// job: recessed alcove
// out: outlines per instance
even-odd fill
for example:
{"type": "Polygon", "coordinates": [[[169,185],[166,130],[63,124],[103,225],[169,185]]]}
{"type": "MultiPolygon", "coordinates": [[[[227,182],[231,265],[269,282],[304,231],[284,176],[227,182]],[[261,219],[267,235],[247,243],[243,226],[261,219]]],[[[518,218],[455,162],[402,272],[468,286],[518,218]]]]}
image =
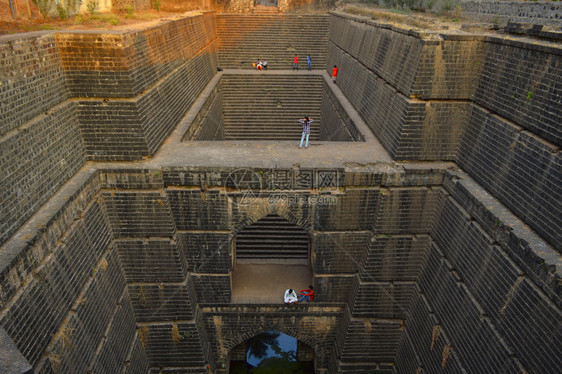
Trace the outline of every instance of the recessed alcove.
{"type": "Polygon", "coordinates": [[[283,295],[286,289],[292,288],[298,291],[307,288],[313,281],[312,271],[310,267],[310,238],[306,231],[276,214],[269,214],[243,229],[237,234],[234,240],[234,262],[232,274],[232,304],[248,304],[277,304],[283,302],[283,295]]]}

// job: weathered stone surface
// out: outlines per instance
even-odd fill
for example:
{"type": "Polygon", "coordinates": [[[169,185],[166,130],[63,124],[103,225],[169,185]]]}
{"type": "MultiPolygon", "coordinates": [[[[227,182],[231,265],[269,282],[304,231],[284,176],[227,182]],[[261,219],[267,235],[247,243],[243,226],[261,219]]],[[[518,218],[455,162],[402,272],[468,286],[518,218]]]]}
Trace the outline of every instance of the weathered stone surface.
{"type": "MultiPolygon", "coordinates": [[[[271,159],[234,161],[210,152],[206,161],[195,153],[212,149],[181,142],[177,153],[141,162],[142,156],[153,155],[215,72],[217,56],[213,16],[206,14],[140,32],[123,33],[61,34],[55,37],[64,56],[45,35],[2,46],[8,63],[42,60],[36,73],[23,66],[7,66],[15,80],[3,78],[1,94],[17,103],[3,111],[0,126],[4,179],[2,238],[6,239],[0,251],[0,322],[21,355],[36,372],[206,373],[208,363],[214,372],[225,374],[229,353],[249,338],[272,328],[290,334],[311,347],[318,373],[475,372],[524,372],[557,373],[562,365],[560,261],[560,182],[557,92],[560,53],[558,47],[516,39],[443,33],[436,36],[335,14],[328,56],[341,67],[337,85],[396,159],[454,161],[458,163],[374,161],[366,165],[341,156],[336,167],[305,154],[293,163],[268,145],[241,145],[249,149],[267,148],[271,159]],[[313,303],[288,306],[278,304],[232,304],[232,268],[237,234],[272,213],[309,235],[312,279],[317,295],[313,303]],[[235,179],[249,174],[258,185],[250,201],[235,179]],[[18,106],[16,85],[38,104],[27,112],[18,106]],[[90,164],[71,179],[87,160],[140,160],[134,163],[90,164]],[[26,225],[22,223],[54,196],[26,225]],[[60,86],[68,77],[69,93],[60,86]],[[60,87],[61,97],[49,97],[60,87]],[[96,67],[95,58],[107,58],[96,67]]],[[[335,102],[330,114],[340,113],[335,102]]],[[[334,137],[334,123],[326,135],[334,137]]]]}

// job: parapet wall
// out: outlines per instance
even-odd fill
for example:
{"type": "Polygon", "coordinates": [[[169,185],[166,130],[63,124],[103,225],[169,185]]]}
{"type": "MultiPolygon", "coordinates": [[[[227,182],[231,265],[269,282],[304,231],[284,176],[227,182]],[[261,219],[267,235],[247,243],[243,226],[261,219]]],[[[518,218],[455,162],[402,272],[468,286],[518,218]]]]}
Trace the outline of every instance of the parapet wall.
{"type": "Polygon", "coordinates": [[[559,124],[562,119],[560,92],[555,89],[562,72],[562,50],[551,43],[486,36],[419,32],[395,27],[357,17],[334,13],[328,49],[329,60],[341,68],[337,83],[389,153],[397,160],[453,160],[555,246],[560,250],[560,232],[562,212],[561,203],[553,200],[560,195],[561,168],[559,150],[562,143],[559,124]]]}
{"type": "Polygon", "coordinates": [[[562,5],[554,1],[539,1],[535,2],[519,1],[470,1],[462,0],[460,5],[464,14],[471,17],[480,17],[489,21],[499,22],[500,21],[509,21],[542,24],[552,24],[562,26],[562,5]]]}

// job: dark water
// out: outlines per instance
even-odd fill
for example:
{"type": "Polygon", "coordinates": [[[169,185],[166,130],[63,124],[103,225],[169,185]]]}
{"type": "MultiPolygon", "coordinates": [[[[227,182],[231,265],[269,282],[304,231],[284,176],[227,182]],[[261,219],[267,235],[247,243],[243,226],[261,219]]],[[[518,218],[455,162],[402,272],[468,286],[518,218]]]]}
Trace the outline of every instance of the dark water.
{"type": "Polygon", "coordinates": [[[289,336],[278,331],[268,331],[247,341],[246,356],[246,362],[236,361],[232,361],[230,367],[230,374],[310,374],[314,373],[314,366],[312,362],[299,362],[297,358],[297,339],[289,336]]]}

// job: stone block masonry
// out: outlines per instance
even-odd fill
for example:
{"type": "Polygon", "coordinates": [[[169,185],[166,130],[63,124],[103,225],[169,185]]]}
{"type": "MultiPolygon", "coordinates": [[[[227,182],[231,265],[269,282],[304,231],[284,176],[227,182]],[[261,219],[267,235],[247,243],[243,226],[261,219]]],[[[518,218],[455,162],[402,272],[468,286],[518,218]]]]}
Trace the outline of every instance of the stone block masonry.
{"type": "Polygon", "coordinates": [[[337,84],[393,158],[401,160],[451,160],[455,158],[458,141],[464,124],[469,103],[464,101],[435,101],[427,102],[407,97],[397,90],[350,55],[335,45],[330,43],[328,48],[331,61],[339,67],[340,71],[345,72],[338,76],[337,84]]]}
{"type": "Polygon", "coordinates": [[[0,119],[0,168],[7,171],[0,182],[1,198],[6,203],[1,205],[0,242],[4,241],[88,160],[139,160],[155,153],[216,71],[217,64],[214,19],[209,13],[162,24],[148,30],[122,33],[37,33],[25,38],[0,37],[0,61],[2,65],[0,99],[1,110],[0,119]]]}
{"type": "Polygon", "coordinates": [[[71,97],[77,98],[77,109],[81,133],[84,140],[86,153],[89,159],[118,160],[138,159],[153,154],[198,95],[201,90],[216,71],[216,55],[213,42],[216,38],[213,17],[208,14],[169,22],[148,30],[127,33],[57,34],[56,41],[71,97]]]}
{"type": "MultiPolygon", "coordinates": [[[[256,175],[264,179],[262,196],[248,206],[236,206],[239,193],[225,188],[225,177],[236,171],[232,168],[198,168],[176,167],[162,170],[137,168],[95,171],[79,190],[87,203],[79,199],[68,201],[58,214],[67,220],[53,220],[39,235],[42,250],[22,247],[22,252],[39,259],[28,263],[24,281],[14,282],[15,274],[25,272],[25,263],[15,263],[2,273],[2,305],[0,319],[8,334],[37,372],[77,372],[92,370],[114,372],[170,372],[174,370],[204,372],[208,362],[217,373],[224,374],[230,351],[247,339],[271,328],[293,335],[314,349],[317,371],[392,373],[391,367],[423,369],[425,373],[441,367],[450,372],[496,370],[536,370],[553,373],[560,346],[555,323],[560,320],[560,291],[550,255],[542,266],[530,267],[531,255],[521,259],[511,243],[531,237],[524,226],[507,235],[498,231],[503,227],[518,227],[518,220],[508,212],[499,214],[466,173],[410,167],[393,173],[339,170],[341,186],[330,193],[337,201],[327,208],[313,203],[290,205],[268,199],[275,184],[264,183],[273,175],[289,175],[295,188],[283,192],[292,195],[311,195],[314,189],[304,190],[300,186],[310,177],[330,170],[294,170],[270,169],[256,175]],[[313,282],[318,295],[315,303],[292,306],[231,303],[232,242],[240,230],[272,212],[310,232],[313,282]],[[543,337],[555,343],[544,346],[543,337]]],[[[539,253],[535,244],[528,252],[539,253]]]]}
{"type": "Polygon", "coordinates": [[[510,357],[513,353],[505,344],[473,298],[472,294],[453,270],[452,266],[446,259],[442,259],[438,250],[434,245],[429,255],[427,266],[420,279],[420,289],[426,293],[433,309],[448,333],[454,348],[459,354],[462,363],[469,372],[480,372],[490,370],[494,372],[501,372],[512,365],[510,357]],[[473,352],[478,359],[474,360],[464,356],[468,352],[473,352]]]}
{"type": "Polygon", "coordinates": [[[560,233],[562,210],[560,199],[560,127],[562,120],[558,82],[561,75],[561,51],[558,45],[543,41],[463,34],[419,32],[339,13],[332,13],[332,29],[328,46],[329,72],[332,62],[340,67],[339,86],[390,154],[397,160],[453,160],[560,251],[560,233]]]}
{"type": "Polygon", "coordinates": [[[195,139],[196,140],[224,140],[225,136],[223,114],[223,96],[219,84],[205,103],[190,127],[188,131],[184,136],[183,140],[195,139]]]}
{"type": "Polygon", "coordinates": [[[562,26],[562,6],[558,3],[550,1],[540,1],[529,3],[506,1],[470,1],[464,0],[459,3],[463,13],[473,17],[477,17],[491,21],[499,22],[500,20],[505,22],[510,21],[522,22],[540,24],[552,24],[562,26]]]}
{"type": "Polygon", "coordinates": [[[0,214],[3,218],[0,224],[0,242],[3,242],[26,220],[60,187],[84,164],[85,160],[82,141],[78,129],[78,120],[76,116],[74,103],[66,102],[53,108],[0,138],[0,169],[4,172],[0,184],[0,197],[2,201],[0,208],[0,214]]]}
{"type": "Polygon", "coordinates": [[[497,37],[487,37],[485,41],[481,65],[482,66],[477,85],[473,95],[473,101],[488,110],[554,144],[559,147],[562,143],[562,129],[559,124],[562,117],[562,109],[560,103],[560,90],[557,86],[562,75],[562,50],[559,45],[543,44],[533,44],[528,42],[514,41],[497,37]]]}
{"type": "Polygon", "coordinates": [[[65,84],[65,76],[59,51],[54,34],[38,33],[30,33],[28,37],[14,36],[0,36],[0,80],[2,84],[0,91],[0,137],[67,100],[71,96],[65,84]]]}
{"type": "Polygon", "coordinates": [[[562,159],[560,155],[559,147],[516,125],[480,108],[474,108],[460,143],[458,162],[461,167],[517,214],[558,249],[562,251],[562,234],[559,229],[562,225],[562,203],[559,198],[562,192],[562,159]]]}
{"type": "Polygon", "coordinates": [[[63,67],[69,83],[71,97],[126,98],[136,97],[156,84],[198,54],[216,39],[214,22],[214,18],[208,14],[166,22],[154,27],[134,32],[76,33],[58,33],[56,37],[63,67]]]}
{"type": "MultiPolygon", "coordinates": [[[[449,163],[343,163],[336,167],[307,168],[301,163],[252,169],[261,191],[250,203],[227,177],[245,175],[235,165],[187,167],[198,160],[183,157],[126,164],[90,164],[69,180],[26,225],[17,224],[0,250],[0,322],[12,342],[35,372],[205,373],[207,363],[216,374],[226,374],[230,353],[249,338],[269,329],[284,331],[308,345],[318,373],[475,372],[524,372],[559,373],[562,362],[560,258],[557,246],[559,146],[555,131],[557,93],[544,87],[557,87],[558,50],[541,42],[532,45],[521,40],[446,34],[434,35],[335,16],[333,20],[350,22],[347,35],[335,35],[327,48],[342,71],[338,84],[393,153],[405,159],[457,160],[466,173],[449,163]],[[289,306],[278,304],[232,304],[232,268],[236,263],[234,245],[238,232],[273,213],[309,234],[312,281],[318,296],[314,303],[289,306]],[[517,81],[509,66],[528,72],[540,84],[521,78],[522,87],[508,86],[507,81],[517,81]],[[517,104],[532,106],[511,111],[503,106],[512,94],[517,104]],[[288,199],[273,199],[281,191],[288,199]],[[402,66],[404,75],[391,69],[402,66]],[[487,89],[495,94],[486,101],[487,89]]],[[[110,160],[149,154],[158,148],[189,101],[216,71],[216,44],[213,35],[194,35],[212,20],[207,13],[187,22],[191,37],[171,35],[164,41],[159,32],[184,34],[182,22],[124,35],[121,51],[106,42],[120,33],[107,34],[107,41],[90,38],[97,32],[73,39],[78,45],[87,39],[99,46],[104,57],[133,67],[128,77],[119,70],[72,70],[73,78],[100,87],[65,97],[48,111],[54,118],[38,114],[0,135],[11,159],[8,199],[14,199],[26,185],[40,185],[41,151],[54,171],[59,148],[77,150],[76,169],[94,155],[96,145],[116,145],[120,136],[142,145],[103,154],[110,160]],[[42,129],[51,129],[53,122],[60,126],[53,138],[71,137],[34,152],[15,147],[42,129]],[[122,109],[133,131],[103,138],[103,116],[117,120],[122,109]],[[96,96],[109,76],[122,83],[124,91],[116,97],[96,96]],[[180,51],[184,38],[198,38],[190,51],[180,51]],[[85,112],[99,117],[100,123],[87,122],[85,112]]],[[[52,62],[84,64],[91,52],[84,48],[79,61],[52,55],[52,62]]],[[[65,168],[48,183],[64,181],[65,168]]],[[[34,84],[15,73],[24,88],[34,84]]],[[[47,75],[57,84],[56,68],[47,75]]],[[[79,84],[69,84],[69,92],[79,91],[79,84]]],[[[41,186],[44,197],[54,193],[41,186]]]]}
{"type": "Polygon", "coordinates": [[[219,42],[219,49],[218,54],[220,67],[231,69],[252,69],[252,63],[260,59],[268,61],[268,69],[291,69],[293,65],[293,58],[296,54],[300,57],[299,64],[301,71],[306,69],[306,56],[310,55],[312,59],[312,68],[316,69],[324,67],[326,63],[326,51],[325,47],[328,35],[330,19],[326,14],[308,14],[248,15],[226,14],[216,14],[217,35],[219,42]]]}
{"type": "Polygon", "coordinates": [[[0,181],[0,217],[0,243],[4,241],[85,163],[82,142],[78,130],[78,124],[74,105],[68,101],[70,95],[65,83],[65,77],[54,35],[43,33],[35,33],[24,38],[9,36],[0,37],[0,167],[3,175],[0,181]]]}

